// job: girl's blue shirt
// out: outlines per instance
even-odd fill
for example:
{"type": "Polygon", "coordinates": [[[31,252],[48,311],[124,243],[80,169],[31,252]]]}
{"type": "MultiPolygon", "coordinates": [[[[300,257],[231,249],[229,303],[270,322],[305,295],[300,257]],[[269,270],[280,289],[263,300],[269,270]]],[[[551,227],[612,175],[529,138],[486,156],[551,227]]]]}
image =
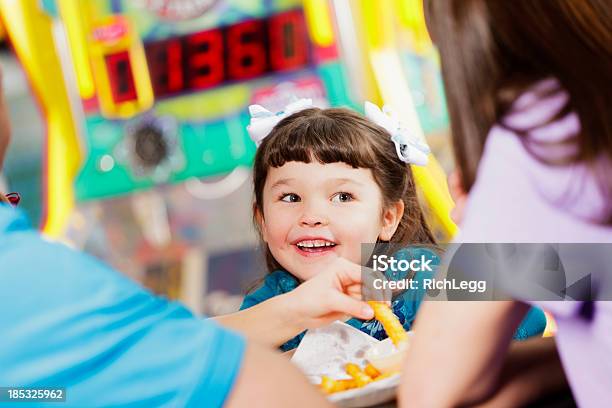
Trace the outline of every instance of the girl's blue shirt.
{"type": "MultiPolygon", "coordinates": [[[[412,279],[418,282],[415,286],[420,289],[409,289],[393,297],[392,302],[393,310],[406,330],[410,330],[415,319],[418,308],[426,292],[423,288],[423,279],[430,279],[435,276],[435,272],[440,264],[440,258],[427,248],[419,247],[408,247],[396,252],[393,256],[396,260],[405,260],[420,259],[422,255],[431,260],[432,272],[417,272],[412,279]]],[[[290,292],[299,285],[298,279],[285,270],[277,270],[267,275],[262,285],[256,290],[246,296],[241,306],[241,310],[249,308],[275,296],[290,292]]],[[[546,324],[545,314],[538,308],[531,308],[515,333],[514,338],[521,340],[540,334],[544,331],[546,324]]],[[[387,337],[382,325],[376,320],[362,320],[353,318],[345,322],[379,340],[383,340],[387,337]]],[[[407,278],[408,272],[389,267],[385,273],[387,280],[400,280],[407,278]]],[[[280,350],[287,351],[292,350],[298,346],[305,333],[304,331],[282,345],[280,350]]]]}

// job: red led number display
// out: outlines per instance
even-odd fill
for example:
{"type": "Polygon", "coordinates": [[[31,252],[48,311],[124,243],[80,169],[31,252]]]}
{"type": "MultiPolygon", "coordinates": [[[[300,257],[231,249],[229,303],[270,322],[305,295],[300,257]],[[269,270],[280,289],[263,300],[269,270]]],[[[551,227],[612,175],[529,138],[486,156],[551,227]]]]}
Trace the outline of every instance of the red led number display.
{"type": "MultiPolygon", "coordinates": [[[[244,21],[228,27],[194,33],[189,35],[145,44],[145,50],[155,96],[158,98],[182,92],[210,88],[231,81],[238,81],[254,78],[268,73],[292,70],[305,66],[309,61],[309,44],[302,11],[290,11],[275,15],[265,19],[244,21]]],[[[125,67],[125,58],[115,54],[107,57],[107,64],[113,87],[113,98],[117,89],[116,103],[124,100],[134,90],[132,74],[121,71],[124,67],[129,69],[129,59],[125,67]],[[131,78],[131,87],[127,84],[131,78]],[[111,67],[111,59],[115,66],[111,67]]]]}
{"type": "Polygon", "coordinates": [[[186,38],[187,62],[187,88],[192,89],[199,89],[213,86],[223,81],[225,65],[223,55],[223,39],[220,31],[208,31],[198,33],[186,38]]]}
{"type": "Polygon", "coordinates": [[[270,55],[271,70],[285,70],[297,68],[302,66],[306,63],[308,56],[308,43],[302,39],[307,39],[307,34],[304,23],[303,16],[299,13],[287,13],[279,14],[269,21],[270,55]]]}
{"type": "Polygon", "coordinates": [[[132,101],[137,99],[137,95],[135,85],[130,59],[130,54],[126,51],[105,56],[105,61],[109,77],[113,101],[117,104],[124,102],[132,101]]]}
{"type": "Polygon", "coordinates": [[[228,74],[230,79],[236,79],[238,80],[250,78],[260,75],[267,71],[266,50],[266,43],[264,35],[264,26],[263,22],[258,20],[240,23],[229,28],[227,34],[228,74]]]}

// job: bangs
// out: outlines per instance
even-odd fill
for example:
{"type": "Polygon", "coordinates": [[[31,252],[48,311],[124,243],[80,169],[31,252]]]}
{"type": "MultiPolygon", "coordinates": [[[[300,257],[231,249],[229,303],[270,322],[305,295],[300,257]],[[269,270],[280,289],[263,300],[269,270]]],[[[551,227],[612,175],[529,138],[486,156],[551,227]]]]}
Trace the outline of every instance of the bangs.
{"type": "Polygon", "coordinates": [[[258,150],[263,154],[258,158],[265,167],[282,167],[285,163],[293,161],[307,163],[314,161],[324,164],[343,162],[355,168],[373,168],[380,156],[376,154],[373,143],[367,138],[379,136],[384,139],[379,128],[355,113],[345,109],[330,109],[322,110],[315,108],[301,111],[279,122],[268,137],[264,141],[258,150]]]}

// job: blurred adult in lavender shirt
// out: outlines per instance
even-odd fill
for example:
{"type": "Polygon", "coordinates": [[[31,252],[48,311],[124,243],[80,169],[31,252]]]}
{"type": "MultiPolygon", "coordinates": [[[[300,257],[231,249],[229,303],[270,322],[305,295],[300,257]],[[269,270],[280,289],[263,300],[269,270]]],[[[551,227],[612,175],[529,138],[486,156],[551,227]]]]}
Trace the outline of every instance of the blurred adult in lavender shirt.
{"type": "MultiPolygon", "coordinates": [[[[457,215],[462,212],[461,231],[456,242],[561,242],[612,243],[612,3],[606,0],[524,0],[502,1],[468,0],[424,1],[429,31],[440,52],[458,169],[451,186],[468,193],[458,200],[457,215]]],[[[513,345],[511,335],[529,307],[517,293],[515,301],[481,302],[428,302],[421,308],[415,324],[415,336],[406,360],[399,394],[401,405],[434,407],[479,404],[493,406],[517,406],[529,403],[545,394],[561,390],[568,382],[577,405],[588,407],[608,406],[612,400],[612,301],[537,302],[551,312],[557,322],[557,336],[513,345]]],[[[611,285],[612,271],[599,277],[598,285],[611,285]]]]}

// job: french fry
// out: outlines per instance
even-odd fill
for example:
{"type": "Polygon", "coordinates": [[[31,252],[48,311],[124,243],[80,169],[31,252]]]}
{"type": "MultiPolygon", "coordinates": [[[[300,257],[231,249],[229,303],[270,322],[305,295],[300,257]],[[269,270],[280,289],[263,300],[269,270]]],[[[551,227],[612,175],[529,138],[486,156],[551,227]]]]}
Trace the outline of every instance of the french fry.
{"type": "Polygon", "coordinates": [[[362,387],[372,382],[372,378],[368,375],[357,365],[352,363],[348,363],[345,367],[347,374],[351,376],[355,380],[357,387],[362,387]]]}
{"type": "MultiPolygon", "coordinates": [[[[356,364],[349,363],[345,367],[346,373],[351,376],[351,379],[335,380],[327,376],[322,376],[320,387],[324,393],[329,394],[343,391],[354,388],[363,387],[372,382],[381,380],[395,375],[398,371],[382,374],[369,362],[363,370],[356,364]]],[[[386,303],[377,301],[368,301],[373,310],[375,317],[382,325],[388,336],[397,347],[407,341],[408,336],[402,325],[397,317],[386,303]]]]}
{"type": "Polygon", "coordinates": [[[336,385],[334,392],[338,392],[343,391],[350,389],[356,388],[358,386],[357,385],[354,379],[343,379],[341,380],[337,380],[336,385]]]}
{"type": "Polygon", "coordinates": [[[330,377],[323,375],[325,376],[322,376],[320,387],[322,391],[326,394],[329,394],[334,393],[333,392],[335,385],[336,380],[330,378],[330,377]]]}
{"type": "Polygon", "coordinates": [[[368,363],[365,368],[364,371],[364,372],[374,380],[378,378],[381,374],[371,363],[368,363]]]}
{"type": "Polygon", "coordinates": [[[388,336],[397,347],[402,343],[407,340],[408,336],[402,325],[397,317],[386,303],[377,301],[368,301],[368,303],[373,309],[375,318],[381,323],[388,336]]]}
{"type": "Polygon", "coordinates": [[[343,391],[358,387],[354,379],[350,379],[334,380],[327,376],[323,376],[322,381],[320,386],[324,393],[330,394],[343,391]]]}
{"type": "Polygon", "coordinates": [[[400,371],[392,371],[394,372],[390,372],[383,374],[382,374],[375,378],[374,381],[379,381],[390,377],[398,373],[400,371]]]}
{"type": "Polygon", "coordinates": [[[363,371],[355,364],[347,364],[346,372],[354,378],[336,380],[326,376],[322,376],[322,380],[320,386],[321,390],[327,395],[348,390],[364,386],[372,382],[379,381],[392,376],[398,373],[398,371],[382,374],[373,367],[369,363],[363,371]],[[368,374],[369,371],[372,375],[368,374]]]}

